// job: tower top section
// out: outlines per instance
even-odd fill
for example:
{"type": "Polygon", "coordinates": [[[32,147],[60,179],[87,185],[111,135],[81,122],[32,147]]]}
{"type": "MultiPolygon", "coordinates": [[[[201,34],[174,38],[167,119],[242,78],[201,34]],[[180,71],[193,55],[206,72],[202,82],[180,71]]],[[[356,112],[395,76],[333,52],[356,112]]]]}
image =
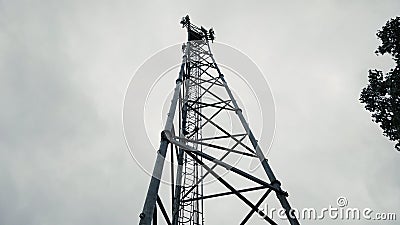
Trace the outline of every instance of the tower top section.
{"type": "Polygon", "coordinates": [[[182,28],[185,28],[186,26],[188,33],[188,41],[204,40],[206,41],[211,40],[212,42],[215,38],[215,34],[213,28],[211,28],[207,31],[203,26],[199,27],[191,23],[190,19],[188,15],[184,16],[186,17],[183,17],[180,23],[181,25],[182,23],[182,28]]]}

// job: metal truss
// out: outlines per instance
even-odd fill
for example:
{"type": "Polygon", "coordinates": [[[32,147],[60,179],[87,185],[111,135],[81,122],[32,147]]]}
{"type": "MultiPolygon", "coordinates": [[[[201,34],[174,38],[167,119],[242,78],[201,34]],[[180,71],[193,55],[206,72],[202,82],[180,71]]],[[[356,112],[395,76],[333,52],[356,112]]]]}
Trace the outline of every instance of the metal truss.
{"type": "Polygon", "coordinates": [[[214,41],[214,31],[192,25],[187,15],[180,23],[188,30],[188,42],[182,47],[184,54],[165,126],[161,134],[161,141],[143,209],[140,215],[140,224],[147,225],[158,223],[156,204],[164,219],[165,224],[174,225],[186,224],[193,225],[199,225],[204,224],[204,206],[203,201],[224,196],[235,196],[249,207],[249,212],[245,214],[240,224],[246,224],[254,213],[259,214],[268,224],[278,224],[259,208],[272,191],[275,194],[285,212],[290,224],[295,225],[300,224],[294,216],[287,199],[288,193],[282,190],[281,184],[276,178],[268,162],[264,155],[226,81],[211,52],[210,41],[214,41]],[[171,172],[171,209],[169,213],[159,195],[160,181],[163,172],[164,162],[167,155],[168,145],[170,145],[171,172]],[[234,159],[232,162],[232,157],[236,159],[246,158],[259,160],[269,181],[248,173],[234,159]],[[228,190],[219,193],[205,194],[203,185],[206,179],[212,177],[228,190]],[[223,168],[230,174],[236,175],[235,179],[241,179],[251,185],[243,188],[235,187],[217,168],[223,168]],[[240,126],[226,128],[226,122],[222,118],[222,114],[229,114],[237,120],[231,122],[240,126]],[[252,202],[243,194],[258,191],[263,191],[257,202],[252,202]],[[174,118],[176,113],[179,118],[174,118]],[[209,130],[215,131],[210,134],[209,130]]]}

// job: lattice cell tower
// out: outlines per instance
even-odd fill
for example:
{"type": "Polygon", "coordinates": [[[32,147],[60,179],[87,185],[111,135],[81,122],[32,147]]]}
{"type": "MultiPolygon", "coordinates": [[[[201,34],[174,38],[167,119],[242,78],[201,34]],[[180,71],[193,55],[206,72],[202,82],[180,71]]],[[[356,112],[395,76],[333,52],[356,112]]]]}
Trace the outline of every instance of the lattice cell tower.
{"type": "MultiPolygon", "coordinates": [[[[214,31],[192,25],[188,15],[181,20],[182,26],[187,29],[188,41],[182,46],[183,57],[164,129],[161,133],[161,141],[144,205],[139,224],[144,225],[157,224],[158,220],[157,211],[161,212],[164,224],[183,225],[201,225],[206,222],[205,215],[204,201],[208,201],[225,196],[235,196],[243,203],[249,207],[249,211],[243,214],[243,219],[237,223],[243,224],[247,223],[252,215],[256,213],[268,223],[277,225],[260,207],[270,193],[274,192],[281,206],[284,210],[288,221],[292,225],[299,224],[287,199],[288,194],[281,189],[281,184],[275,176],[272,170],[248,124],[211,51],[210,44],[214,39],[214,31]],[[171,207],[166,207],[159,190],[165,162],[168,150],[170,159],[170,183],[171,189],[169,202],[171,207]],[[240,163],[229,157],[237,156],[256,159],[261,165],[265,178],[251,174],[240,168],[240,163]],[[204,182],[210,177],[228,190],[222,192],[207,194],[204,182]],[[225,127],[226,121],[217,118],[223,114],[228,114],[237,119],[231,123],[237,123],[240,130],[230,130],[225,127]],[[239,188],[225,177],[225,173],[234,174],[236,180],[242,180],[253,186],[239,188]],[[258,201],[253,202],[244,194],[261,191],[258,201]],[[216,132],[209,132],[210,129],[216,132]]],[[[235,206],[227,205],[229,207],[235,208],[235,206]]],[[[218,214],[220,212],[216,211],[212,213],[218,214]]]]}

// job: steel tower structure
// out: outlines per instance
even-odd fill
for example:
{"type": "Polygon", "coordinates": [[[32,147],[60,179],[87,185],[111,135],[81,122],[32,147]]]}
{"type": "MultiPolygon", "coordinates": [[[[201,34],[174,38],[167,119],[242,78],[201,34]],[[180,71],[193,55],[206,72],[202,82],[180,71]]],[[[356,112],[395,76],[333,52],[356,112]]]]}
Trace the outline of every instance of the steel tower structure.
{"type": "Polygon", "coordinates": [[[157,204],[166,224],[175,225],[187,224],[192,225],[204,225],[204,205],[203,201],[223,196],[234,195],[250,208],[249,212],[245,215],[240,224],[245,224],[255,212],[271,224],[278,224],[261,210],[260,206],[270,193],[274,192],[286,215],[290,224],[295,225],[299,224],[287,199],[288,193],[281,189],[281,184],[275,176],[244,116],[211,52],[210,44],[214,39],[214,30],[192,25],[188,15],[181,20],[182,26],[187,29],[188,40],[182,47],[183,57],[164,129],[161,133],[160,145],[145,201],[139,224],[144,225],[157,224],[157,204]],[[167,155],[168,145],[170,145],[171,183],[171,209],[169,213],[159,194],[160,182],[167,155]],[[270,182],[246,172],[236,163],[228,158],[233,155],[258,159],[270,182]],[[203,184],[206,177],[212,177],[229,190],[223,192],[205,195],[203,184]],[[249,182],[252,186],[240,189],[236,187],[222,175],[218,168],[222,168],[230,174],[235,174],[236,178],[249,182]],[[224,121],[216,118],[224,113],[233,114],[241,130],[229,130],[224,127],[224,121]],[[243,194],[262,190],[261,196],[257,202],[253,203],[243,194]],[[207,126],[218,132],[211,133],[207,132],[207,126]]]}

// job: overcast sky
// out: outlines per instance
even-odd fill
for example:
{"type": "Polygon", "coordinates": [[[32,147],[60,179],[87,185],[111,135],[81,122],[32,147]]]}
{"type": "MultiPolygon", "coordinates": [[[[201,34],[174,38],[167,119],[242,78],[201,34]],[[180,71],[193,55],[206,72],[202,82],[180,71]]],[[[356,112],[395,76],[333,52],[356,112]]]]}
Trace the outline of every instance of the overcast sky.
{"type": "MultiPolygon", "coordinates": [[[[122,127],[122,111],[125,91],[136,69],[150,56],[159,50],[185,40],[186,36],[179,23],[181,17],[188,13],[196,24],[214,28],[219,42],[229,44],[250,56],[263,72],[271,87],[276,104],[276,128],[275,139],[269,156],[272,167],[290,195],[289,200],[296,208],[309,207],[321,208],[336,204],[338,196],[346,196],[351,207],[370,208],[378,212],[397,212],[397,221],[378,222],[381,224],[398,224],[400,203],[399,154],[377,125],[372,122],[369,114],[358,101],[360,91],[367,83],[367,71],[371,68],[389,69],[392,63],[389,57],[377,57],[374,52],[379,43],[374,33],[389,19],[399,14],[400,1],[330,1],[326,0],[297,2],[255,1],[216,2],[212,1],[85,1],[38,1],[0,0],[0,225],[40,225],[137,224],[147,189],[149,178],[132,159],[126,147],[122,127]]],[[[302,224],[376,224],[375,221],[303,221],[302,224]]],[[[220,217],[215,213],[205,217],[211,223],[233,223],[228,214],[220,217]]],[[[225,210],[229,213],[246,215],[234,208],[225,210]]],[[[262,220],[254,219],[253,224],[263,224],[262,220]]]]}

